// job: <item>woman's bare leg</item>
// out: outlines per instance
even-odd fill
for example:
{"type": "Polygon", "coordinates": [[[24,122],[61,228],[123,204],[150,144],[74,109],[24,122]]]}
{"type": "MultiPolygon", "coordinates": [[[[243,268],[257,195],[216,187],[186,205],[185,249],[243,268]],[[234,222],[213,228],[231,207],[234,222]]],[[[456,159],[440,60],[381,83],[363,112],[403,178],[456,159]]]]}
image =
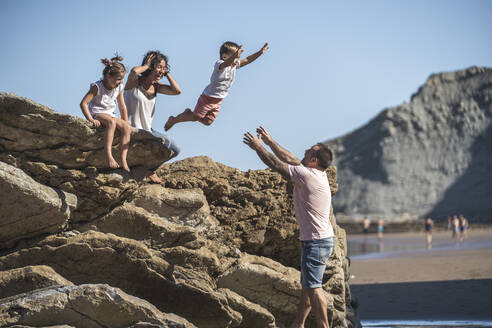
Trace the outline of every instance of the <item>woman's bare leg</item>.
{"type": "Polygon", "coordinates": [[[157,184],[161,184],[165,181],[159,177],[156,173],[155,171],[149,171],[147,172],[147,176],[151,181],[153,183],[157,184]]]}

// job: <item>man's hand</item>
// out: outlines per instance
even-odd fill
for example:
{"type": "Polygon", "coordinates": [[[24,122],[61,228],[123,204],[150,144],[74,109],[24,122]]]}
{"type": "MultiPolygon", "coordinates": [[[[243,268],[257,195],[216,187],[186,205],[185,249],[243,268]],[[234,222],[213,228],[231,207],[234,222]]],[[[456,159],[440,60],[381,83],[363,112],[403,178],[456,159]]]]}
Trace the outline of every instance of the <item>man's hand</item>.
{"type": "Polygon", "coordinates": [[[262,54],[266,52],[266,50],[267,50],[269,49],[268,44],[268,42],[266,42],[260,51],[261,51],[262,54]]]}
{"type": "Polygon", "coordinates": [[[269,146],[272,145],[273,141],[273,140],[267,131],[261,126],[260,127],[256,129],[257,134],[261,140],[263,140],[264,143],[269,146]]]}
{"type": "Polygon", "coordinates": [[[245,133],[243,138],[243,142],[247,145],[252,149],[256,151],[261,148],[261,136],[255,137],[249,132],[248,132],[246,133],[245,133]]]}

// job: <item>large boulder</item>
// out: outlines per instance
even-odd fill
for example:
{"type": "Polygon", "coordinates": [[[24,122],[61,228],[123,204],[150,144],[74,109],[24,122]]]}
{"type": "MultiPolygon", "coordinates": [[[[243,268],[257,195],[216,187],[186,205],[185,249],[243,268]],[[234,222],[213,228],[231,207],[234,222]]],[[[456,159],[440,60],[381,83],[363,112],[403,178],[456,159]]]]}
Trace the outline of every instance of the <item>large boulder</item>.
{"type": "Polygon", "coordinates": [[[122,289],[128,293],[142,298],[157,306],[160,310],[179,314],[201,327],[226,327],[234,322],[238,324],[241,320],[241,315],[229,307],[225,296],[215,291],[215,285],[213,281],[208,275],[177,266],[172,266],[163,258],[161,253],[149,248],[139,241],[93,231],[83,233],[67,237],[50,237],[41,242],[37,246],[17,251],[0,258],[0,271],[30,265],[48,265],[64,277],[77,284],[98,283],[103,282],[122,289]]]}
{"type": "Polygon", "coordinates": [[[215,218],[210,215],[210,210],[206,199],[201,189],[195,188],[177,190],[175,189],[164,188],[159,185],[148,185],[142,187],[135,191],[131,201],[134,205],[146,209],[149,213],[154,213],[174,223],[186,226],[192,227],[205,234],[215,231],[219,223],[215,218]]]}
{"type": "Polygon", "coordinates": [[[75,195],[53,188],[48,187],[35,181],[21,170],[3,162],[0,162],[0,191],[2,195],[0,198],[0,249],[14,246],[17,241],[31,237],[61,231],[67,224],[71,213],[77,206],[78,200],[75,195]]]}
{"type": "Polygon", "coordinates": [[[286,267],[268,258],[249,255],[246,254],[239,259],[238,264],[228,270],[217,279],[217,285],[222,288],[227,288],[243,296],[248,300],[270,310],[275,315],[277,322],[285,326],[294,320],[299,300],[301,289],[299,271],[292,268],[286,267]]]}
{"type": "Polygon", "coordinates": [[[0,326],[6,326],[15,323],[24,326],[46,326],[59,325],[89,328],[118,327],[125,328],[133,326],[140,327],[145,323],[153,325],[148,327],[190,328],[196,327],[184,319],[172,314],[163,313],[150,303],[127,294],[121,290],[104,284],[86,284],[77,286],[50,287],[19,295],[8,298],[0,299],[0,326]]]}
{"type": "MultiPolygon", "coordinates": [[[[38,104],[31,100],[10,93],[0,92],[0,135],[9,137],[0,139],[0,145],[7,151],[13,153],[19,153],[32,159],[38,159],[42,162],[55,164],[66,169],[76,168],[80,169],[92,166],[102,169],[106,168],[104,153],[104,128],[94,129],[90,122],[74,116],[58,113],[45,106],[38,104]]],[[[163,144],[161,140],[144,131],[139,130],[132,134],[132,140],[128,155],[128,163],[130,167],[138,166],[153,167],[157,166],[174,155],[163,144]]],[[[114,146],[119,143],[118,133],[115,135],[114,146]]],[[[118,152],[112,151],[116,159],[118,152]]]]}

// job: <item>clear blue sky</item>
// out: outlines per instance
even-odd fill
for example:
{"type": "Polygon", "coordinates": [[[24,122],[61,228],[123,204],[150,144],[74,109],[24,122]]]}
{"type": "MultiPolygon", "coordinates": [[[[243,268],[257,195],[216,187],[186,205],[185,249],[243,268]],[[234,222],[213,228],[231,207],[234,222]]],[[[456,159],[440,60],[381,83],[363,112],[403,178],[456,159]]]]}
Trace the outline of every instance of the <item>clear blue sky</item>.
{"type": "Polygon", "coordinates": [[[251,150],[242,143],[242,134],[262,123],[280,144],[301,157],[305,149],[318,141],[324,141],[347,133],[365,123],[383,109],[406,102],[431,73],[461,69],[474,65],[492,67],[492,1],[413,0],[409,1],[231,1],[74,1],[2,0],[0,7],[0,91],[9,91],[32,99],[57,111],[83,117],[78,104],[91,83],[100,78],[103,67],[99,60],[118,51],[129,69],[140,63],[146,50],[158,49],[168,56],[172,74],[184,91],[178,96],[158,96],[153,128],[160,131],[169,115],[179,113],[186,107],[192,107],[208,82],[222,42],[229,40],[242,44],[246,55],[259,49],[267,40],[271,48],[254,63],[238,71],[235,82],[216,121],[209,128],[196,123],[178,124],[169,132],[183,150],[177,159],[204,154],[224,164],[244,170],[265,167],[251,150]]]}

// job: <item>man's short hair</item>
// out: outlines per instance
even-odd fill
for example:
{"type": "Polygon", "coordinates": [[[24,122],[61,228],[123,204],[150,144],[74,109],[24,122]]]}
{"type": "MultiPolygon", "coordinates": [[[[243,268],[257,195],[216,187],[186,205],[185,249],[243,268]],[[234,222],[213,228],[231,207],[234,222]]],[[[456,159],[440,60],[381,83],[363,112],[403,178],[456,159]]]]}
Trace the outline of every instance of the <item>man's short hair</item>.
{"type": "Polygon", "coordinates": [[[316,151],[315,155],[318,160],[318,165],[323,169],[327,169],[331,164],[333,160],[333,153],[331,149],[327,146],[321,142],[316,145],[319,147],[316,151]]]}

